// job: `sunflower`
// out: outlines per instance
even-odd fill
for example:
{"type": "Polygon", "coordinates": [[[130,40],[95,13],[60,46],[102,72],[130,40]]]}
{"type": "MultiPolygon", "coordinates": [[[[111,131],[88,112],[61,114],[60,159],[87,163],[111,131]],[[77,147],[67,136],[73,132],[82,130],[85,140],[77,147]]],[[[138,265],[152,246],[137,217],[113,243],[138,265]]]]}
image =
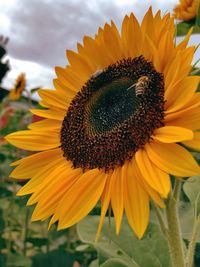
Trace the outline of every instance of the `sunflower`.
{"type": "Polygon", "coordinates": [[[24,73],[21,73],[17,78],[14,85],[9,94],[9,96],[8,96],[10,100],[18,100],[20,97],[25,88],[26,84],[26,80],[25,75],[24,73]]]}
{"type": "Polygon", "coordinates": [[[174,11],[174,17],[178,19],[186,21],[196,18],[198,13],[199,4],[199,0],[180,0],[180,2],[179,4],[175,6],[174,11]]]}
{"type": "Polygon", "coordinates": [[[174,22],[168,13],[162,18],[159,11],[153,16],[151,7],[144,17],[140,25],[133,14],[124,18],[120,34],[113,21],[98,30],[94,38],[84,36],[83,44],[77,43],[77,52],[67,51],[68,64],[65,68],[55,67],[57,77],[54,81],[55,90],[38,90],[41,100],[40,104],[47,109],[35,109],[31,112],[45,119],[29,125],[29,130],[21,131],[7,135],[6,139],[19,148],[37,152],[12,164],[15,168],[10,176],[17,179],[30,179],[18,192],[19,196],[31,194],[27,205],[37,204],[32,215],[32,220],[45,220],[51,216],[50,225],[58,222],[58,229],[69,227],[78,222],[92,210],[100,199],[101,203],[101,214],[97,237],[99,236],[108,208],[111,207],[114,215],[117,235],[119,232],[124,212],[128,221],[136,235],[141,239],[149,222],[149,204],[151,199],[160,207],[164,207],[164,200],[168,195],[171,189],[170,176],[185,177],[200,174],[200,167],[185,146],[199,147],[200,136],[195,132],[200,126],[200,94],[195,92],[200,78],[196,76],[188,76],[191,69],[191,63],[195,50],[194,46],[186,48],[191,31],[177,47],[174,43],[174,22]],[[186,141],[186,145],[181,144],[186,141]]]}

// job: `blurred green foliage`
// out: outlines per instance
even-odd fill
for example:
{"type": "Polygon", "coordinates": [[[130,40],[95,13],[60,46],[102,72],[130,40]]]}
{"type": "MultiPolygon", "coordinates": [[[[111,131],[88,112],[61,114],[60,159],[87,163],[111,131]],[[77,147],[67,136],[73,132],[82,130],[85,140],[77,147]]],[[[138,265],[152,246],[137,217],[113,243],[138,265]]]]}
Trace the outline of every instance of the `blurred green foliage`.
{"type": "MultiPolygon", "coordinates": [[[[89,266],[89,263],[96,258],[96,252],[94,248],[89,248],[82,250],[76,249],[83,244],[79,239],[76,233],[76,228],[74,227],[61,231],[57,231],[55,226],[48,232],[48,222],[37,222],[31,223],[31,216],[33,207],[27,207],[26,204],[28,197],[17,197],[16,193],[25,182],[16,180],[9,178],[9,174],[12,170],[10,163],[28,155],[28,152],[19,149],[7,143],[3,137],[7,134],[19,130],[26,129],[28,124],[32,122],[32,115],[28,111],[30,103],[26,98],[22,97],[16,102],[9,101],[6,97],[0,105],[0,267],[42,267],[46,266],[51,267],[84,267],[89,266]]],[[[32,102],[32,105],[37,106],[37,102],[32,102]]],[[[100,210],[97,207],[97,212],[100,210]]]]}

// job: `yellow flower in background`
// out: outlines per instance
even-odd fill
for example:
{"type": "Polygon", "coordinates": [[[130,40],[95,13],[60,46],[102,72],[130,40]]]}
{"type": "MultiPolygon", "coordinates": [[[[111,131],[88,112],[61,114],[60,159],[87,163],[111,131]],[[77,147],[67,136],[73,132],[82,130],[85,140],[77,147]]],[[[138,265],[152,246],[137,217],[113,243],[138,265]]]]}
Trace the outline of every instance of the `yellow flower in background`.
{"type": "Polygon", "coordinates": [[[86,216],[97,203],[101,199],[101,214],[97,237],[100,233],[107,210],[111,204],[116,224],[116,233],[119,233],[124,212],[130,225],[138,237],[142,238],[149,221],[149,203],[152,199],[158,206],[164,207],[163,199],[167,198],[171,189],[170,174],[179,177],[186,177],[200,174],[200,168],[191,154],[180,143],[186,141],[188,146],[199,148],[200,140],[195,131],[200,128],[200,94],[195,92],[199,81],[199,76],[188,76],[195,49],[194,45],[187,48],[191,30],[179,45],[175,46],[174,41],[174,22],[169,13],[162,17],[159,10],[154,17],[150,8],[143,19],[141,26],[133,14],[124,18],[120,34],[113,21],[98,30],[94,38],[85,35],[82,43],[77,45],[78,52],[66,51],[69,65],[63,68],[56,67],[57,78],[54,80],[55,90],[38,90],[41,98],[40,104],[47,109],[36,109],[31,112],[45,119],[31,124],[27,130],[9,134],[6,138],[12,144],[20,148],[37,152],[32,155],[14,162],[12,166],[17,166],[10,176],[17,179],[30,179],[18,192],[19,196],[31,194],[27,205],[37,204],[32,216],[32,220],[45,220],[51,216],[50,225],[58,220],[58,229],[69,227],[76,223],[86,216]]]}
{"type": "Polygon", "coordinates": [[[21,73],[17,78],[15,82],[14,86],[11,90],[9,94],[9,99],[12,100],[18,100],[20,97],[25,88],[26,84],[26,80],[25,75],[24,73],[21,73]]]}
{"type": "Polygon", "coordinates": [[[179,4],[175,6],[174,11],[174,17],[178,19],[186,21],[196,18],[197,14],[198,14],[198,10],[200,1],[198,0],[180,0],[180,2],[179,4]]]}

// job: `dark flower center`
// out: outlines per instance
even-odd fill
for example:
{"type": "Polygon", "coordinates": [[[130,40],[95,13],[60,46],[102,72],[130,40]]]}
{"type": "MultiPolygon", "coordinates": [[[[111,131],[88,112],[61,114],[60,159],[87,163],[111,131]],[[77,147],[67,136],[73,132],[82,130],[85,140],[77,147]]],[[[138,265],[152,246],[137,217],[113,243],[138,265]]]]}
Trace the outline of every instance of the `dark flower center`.
{"type": "Polygon", "coordinates": [[[93,132],[98,134],[105,133],[112,130],[115,127],[119,125],[133,114],[137,107],[139,103],[137,96],[136,98],[135,90],[127,90],[134,82],[132,78],[127,77],[123,77],[104,85],[101,89],[94,93],[94,94],[88,102],[88,105],[86,106],[88,117],[87,115],[88,127],[92,128],[93,132]]]}
{"type": "Polygon", "coordinates": [[[131,159],[136,151],[141,148],[149,141],[154,130],[159,127],[163,126],[164,112],[164,89],[163,76],[155,70],[151,62],[146,61],[142,56],[132,59],[125,59],[109,66],[107,68],[91,77],[77,94],[71,103],[63,122],[61,132],[61,147],[64,153],[64,157],[72,161],[75,168],[80,167],[84,169],[102,168],[106,171],[113,169],[117,166],[124,164],[125,160],[131,159]]]}

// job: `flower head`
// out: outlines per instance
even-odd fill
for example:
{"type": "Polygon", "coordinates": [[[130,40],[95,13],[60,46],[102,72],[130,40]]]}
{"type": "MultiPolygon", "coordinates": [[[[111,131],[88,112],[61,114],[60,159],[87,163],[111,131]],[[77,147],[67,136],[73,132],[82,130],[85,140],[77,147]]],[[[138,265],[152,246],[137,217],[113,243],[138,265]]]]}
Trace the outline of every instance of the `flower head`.
{"type": "Polygon", "coordinates": [[[199,0],[180,0],[180,2],[179,4],[175,6],[174,11],[174,17],[178,19],[186,21],[196,18],[196,17],[198,13],[199,4],[199,0]]]}
{"type": "Polygon", "coordinates": [[[66,68],[56,67],[57,78],[54,80],[55,90],[38,90],[42,100],[40,104],[47,109],[31,111],[45,119],[29,125],[29,130],[9,134],[6,138],[9,142],[20,148],[38,152],[30,156],[13,163],[15,170],[11,173],[11,177],[19,179],[30,179],[25,186],[20,189],[18,195],[32,194],[27,205],[37,204],[32,216],[32,220],[44,220],[51,216],[50,225],[58,220],[58,229],[66,228],[76,223],[89,213],[99,200],[101,200],[101,216],[97,237],[99,235],[108,208],[111,204],[116,224],[116,232],[119,233],[123,214],[126,214],[129,224],[140,239],[143,235],[149,220],[149,203],[152,199],[159,207],[164,207],[163,199],[167,197],[171,189],[170,175],[184,177],[200,174],[200,169],[197,163],[190,153],[182,146],[181,142],[187,141],[187,145],[195,147],[198,137],[194,131],[200,127],[200,96],[195,91],[199,82],[199,76],[188,76],[191,69],[191,63],[196,47],[186,47],[191,31],[177,47],[174,43],[174,22],[168,13],[162,18],[159,10],[154,17],[150,7],[140,26],[134,15],[124,17],[120,34],[113,21],[99,29],[94,39],[85,35],[82,44],[77,45],[78,52],[66,51],[69,64],[66,68]]]}
{"type": "Polygon", "coordinates": [[[12,100],[18,100],[20,97],[25,88],[26,84],[26,80],[25,75],[24,73],[21,73],[17,78],[14,85],[9,94],[9,99],[12,100]]]}

